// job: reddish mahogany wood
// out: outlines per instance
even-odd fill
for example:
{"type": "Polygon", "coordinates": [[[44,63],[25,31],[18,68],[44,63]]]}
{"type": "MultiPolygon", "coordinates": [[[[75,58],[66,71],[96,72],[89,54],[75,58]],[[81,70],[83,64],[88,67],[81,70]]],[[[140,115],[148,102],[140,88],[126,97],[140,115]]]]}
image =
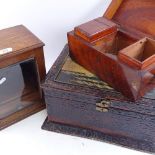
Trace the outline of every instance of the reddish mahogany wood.
{"type": "Polygon", "coordinates": [[[150,38],[145,38],[128,47],[120,51],[118,56],[122,61],[126,63],[132,67],[134,67],[140,70],[143,70],[149,68],[153,69],[154,68],[155,58],[155,40],[149,39],[150,38]]]}
{"type": "MultiPolygon", "coordinates": [[[[132,100],[136,100],[140,98],[147,92],[154,88],[154,72],[155,68],[154,63],[155,62],[154,55],[155,48],[154,43],[151,39],[147,38],[148,41],[139,48],[139,42],[132,44],[144,37],[149,37],[154,38],[155,33],[154,24],[154,20],[155,10],[155,2],[152,0],[140,0],[136,1],[130,0],[123,1],[117,0],[113,0],[110,6],[106,12],[105,17],[112,20],[113,22],[117,24],[117,32],[114,31],[100,38],[96,37],[96,39],[91,42],[87,39],[81,35],[77,35],[76,31],[68,33],[68,41],[70,50],[70,54],[73,59],[80,64],[106,82],[111,86],[132,100]],[[137,56],[143,55],[142,56],[141,61],[137,56]]],[[[100,34],[100,33],[104,34],[105,29],[103,27],[103,33],[101,29],[98,29],[98,24],[94,23],[94,21],[91,21],[86,24],[84,28],[86,30],[90,33],[86,36],[90,38],[94,35],[94,29],[96,34],[100,34]]],[[[104,21],[108,23],[108,21],[103,19],[104,21]]]]}
{"type": "MultiPolygon", "coordinates": [[[[114,21],[123,27],[125,27],[128,31],[128,29],[132,28],[138,31],[140,31],[146,34],[148,34],[154,38],[155,34],[155,1],[153,0],[123,0],[121,4],[118,8],[116,12],[112,18],[113,22],[114,21]]],[[[113,0],[116,1],[118,0],[113,0]]]]}
{"type": "Polygon", "coordinates": [[[90,42],[96,41],[98,39],[102,38],[106,35],[110,34],[117,31],[117,29],[116,24],[115,24],[109,20],[105,19],[107,18],[99,17],[101,18],[94,19],[94,20],[87,23],[81,25],[77,27],[75,27],[74,32],[75,30],[75,34],[81,37],[87,41],[90,42]]]}

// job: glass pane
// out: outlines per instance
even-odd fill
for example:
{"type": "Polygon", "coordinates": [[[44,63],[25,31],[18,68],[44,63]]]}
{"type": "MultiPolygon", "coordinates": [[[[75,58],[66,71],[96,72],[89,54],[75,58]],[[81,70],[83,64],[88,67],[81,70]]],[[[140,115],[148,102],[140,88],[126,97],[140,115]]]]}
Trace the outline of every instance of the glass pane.
{"type": "Polygon", "coordinates": [[[40,93],[38,78],[38,74],[36,64],[34,59],[30,59],[25,61],[24,61],[14,65],[9,66],[5,68],[0,69],[0,119],[1,119],[9,115],[26,107],[32,104],[36,103],[41,100],[40,93]]]}

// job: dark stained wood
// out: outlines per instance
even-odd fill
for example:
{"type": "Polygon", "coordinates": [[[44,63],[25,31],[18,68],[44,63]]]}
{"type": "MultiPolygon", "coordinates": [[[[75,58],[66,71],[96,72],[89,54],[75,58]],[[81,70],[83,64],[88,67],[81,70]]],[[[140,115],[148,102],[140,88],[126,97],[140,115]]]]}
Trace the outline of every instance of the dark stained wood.
{"type": "Polygon", "coordinates": [[[139,100],[135,102],[130,101],[112,88],[107,84],[99,79],[94,75],[86,70],[81,66],[72,61],[69,55],[69,51],[68,46],[66,46],[48,73],[45,82],[41,85],[44,91],[46,104],[47,108],[48,118],[43,125],[43,129],[58,132],[90,138],[102,140],[128,147],[138,150],[143,151],[155,153],[155,140],[154,136],[155,126],[155,90],[152,91],[139,100]]]}
{"type": "Polygon", "coordinates": [[[134,101],[139,99],[143,96],[148,92],[154,88],[154,71],[155,65],[154,52],[155,50],[154,41],[150,41],[154,38],[154,24],[155,4],[154,0],[139,0],[135,2],[134,0],[127,0],[123,1],[117,0],[113,0],[111,4],[105,13],[104,17],[98,18],[104,21],[99,28],[97,23],[93,22],[99,19],[94,20],[82,25],[81,29],[85,30],[85,35],[77,35],[76,27],[74,31],[68,33],[68,41],[70,50],[70,54],[72,58],[78,63],[96,75],[101,79],[120,92],[125,96],[134,101]],[[106,17],[117,25],[117,31],[108,31],[108,33],[103,24],[109,23],[109,20],[104,20],[106,17]],[[139,61],[132,53],[135,55],[144,52],[146,53],[141,55],[145,56],[144,60],[139,61]],[[140,39],[147,37],[147,43],[141,46],[138,45],[144,41],[140,39]],[[87,38],[91,39],[94,35],[94,33],[101,35],[96,36],[96,41],[94,37],[92,42],[87,38]],[[102,36],[101,34],[106,34],[102,36]],[[140,40],[140,42],[136,42],[140,40]]]}
{"type": "Polygon", "coordinates": [[[0,31],[0,86],[0,130],[18,121],[27,117],[32,114],[37,112],[45,108],[44,100],[42,95],[42,91],[40,87],[40,82],[45,79],[46,72],[45,67],[44,57],[43,50],[44,43],[41,41],[25,27],[21,25],[6,29],[0,31]],[[7,51],[8,47],[12,49],[12,51],[7,51]]]}
{"type": "Polygon", "coordinates": [[[42,124],[42,129],[49,131],[55,132],[63,134],[65,134],[73,136],[77,136],[87,138],[93,140],[97,140],[106,142],[118,145],[129,148],[129,147],[130,143],[132,145],[132,149],[130,146],[131,149],[139,150],[137,151],[142,151],[142,150],[149,153],[151,152],[151,154],[153,149],[154,151],[154,147],[149,143],[143,142],[138,140],[134,140],[127,137],[121,137],[117,135],[105,134],[102,132],[97,131],[80,127],[75,126],[73,125],[69,125],[67,124],[50,121],[49,122],[47,118],[44,122],[43,126],[42,124]]]}

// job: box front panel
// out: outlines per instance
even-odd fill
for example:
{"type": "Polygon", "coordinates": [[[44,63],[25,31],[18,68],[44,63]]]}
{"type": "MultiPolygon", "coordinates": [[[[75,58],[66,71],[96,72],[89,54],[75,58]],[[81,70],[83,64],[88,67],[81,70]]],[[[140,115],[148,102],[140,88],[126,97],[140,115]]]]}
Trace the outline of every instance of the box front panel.
{"type": "MultiPolygon", "coordinates": [[[[48,120],[51,121],[62,124],[78,127],[85,129],[91,129],[91,130],[100,132],[111,136],[120,138],[120,142],[122,138],[123,139],[132,139],[136,144],[139,148],[145,146],[144,148],[148,148],[152,150],[150,151],[155,151],[155,147],[153,144],[155,141],[154,135],[155,127],[155,121],[154,116],[149,116],[132,112],[111,108],[106,111],[98,111],[96,108],[96,103],[92,104],[87,103],[83,102],[79,102],[65,99],[57,98],[46,96],[47,109],[48,113],[48,120]]],[[[127,145],[128,147],[128,141],[124,141],[123,140],[122,145],[127,145]]]]}

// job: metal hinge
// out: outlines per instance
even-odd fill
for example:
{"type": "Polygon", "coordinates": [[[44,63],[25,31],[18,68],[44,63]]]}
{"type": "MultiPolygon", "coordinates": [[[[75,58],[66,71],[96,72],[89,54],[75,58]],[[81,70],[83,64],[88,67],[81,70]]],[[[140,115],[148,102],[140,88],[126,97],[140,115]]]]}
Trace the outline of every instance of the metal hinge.
{"type": "Polygon", "coordinates": [[[109,111],[110,101],[102,100],[101,102],[97,103],[96,104],[96,110],[100,112],[108,112],[109,111]]]}

